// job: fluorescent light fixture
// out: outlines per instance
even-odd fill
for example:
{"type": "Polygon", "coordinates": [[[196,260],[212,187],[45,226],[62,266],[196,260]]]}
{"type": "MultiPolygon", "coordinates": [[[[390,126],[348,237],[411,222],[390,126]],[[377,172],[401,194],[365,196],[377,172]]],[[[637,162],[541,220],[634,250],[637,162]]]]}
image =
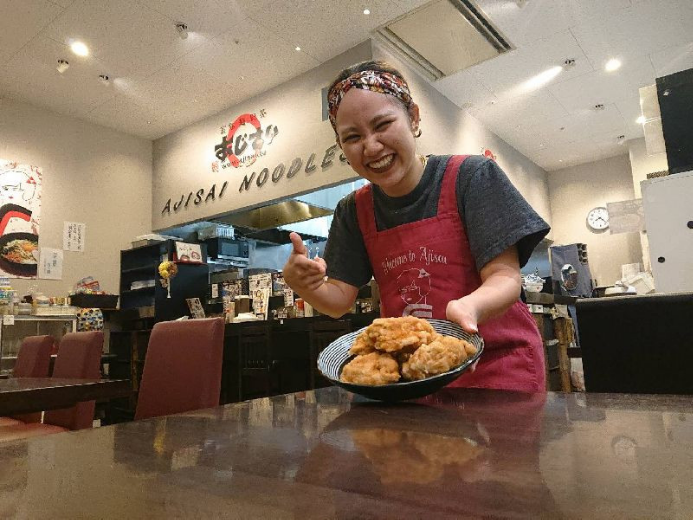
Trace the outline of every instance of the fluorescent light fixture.
{"type": "Polygon", "coordinates": [[[175,27],[181,39],[187,39],[188,37],[188,26],[183,23],[179,23],[175,25],[175,27]]]}
{"type": "Polygon", "coordinates": [[[522,89],[526,92],[535,90],[545,85],[551,81],[563,71],[563,67],[559,66],[555,66],[539,74],[530,79],[523,84],[522,89]]]}
{"type": "Polygon", "coordinates": [[[621,66],[622,64],[620,60],[613,58],[612,57],[605,65],[605,70],[608,72],[612,72],[618,70],[621,66]]]}
{"type": "Polygon", "coordinates": [[[89,50],[87,46],[82,42],[78,41],[75,41],[71,43],[70,47],[73,53],[79,56],[85,57],[89,55],[89,50]]]}
{"type": "Polygon", "coordinates": [[[296,46],[295,49],[295,50],[299,52],[301,51],[301,47],[300,46],[296,46]]]}
{"type": "Polygon", "coordinates": [[[645,124],[646,120],[647,119],[643,116],[641,116],[637,118],[636,123],[641,124],[641,125],[645,124]]]}

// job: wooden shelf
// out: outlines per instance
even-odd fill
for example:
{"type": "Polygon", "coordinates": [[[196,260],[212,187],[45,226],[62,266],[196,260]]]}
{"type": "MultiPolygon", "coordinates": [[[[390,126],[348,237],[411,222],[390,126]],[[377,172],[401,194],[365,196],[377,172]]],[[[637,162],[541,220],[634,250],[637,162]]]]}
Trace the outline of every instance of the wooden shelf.
{"type": "Polygon", "coordinates": [[[144,288],[125,290],[121,291],[121,295],[125,294],[142,293],[150,292],[154,292],[155,288],[155,286],[150,286],[152,287],[142,287],[144,288]]]}
{"type": "Polygon", "coordinates": [[[156,267],[155,263],[147,266],[135,267],[121,270],[121,274],[139,273],[144,272],[152,272],[152,274],[155,274],[156,267]]]}

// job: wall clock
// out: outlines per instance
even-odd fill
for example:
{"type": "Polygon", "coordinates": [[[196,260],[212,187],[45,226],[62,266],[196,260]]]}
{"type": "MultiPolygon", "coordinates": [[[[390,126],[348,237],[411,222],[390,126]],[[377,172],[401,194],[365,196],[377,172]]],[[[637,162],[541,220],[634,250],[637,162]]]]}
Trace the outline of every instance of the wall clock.
{"type": "Polygon", "coordinates": [[[590,229],[594,231],[601,231],[606,230],[609,226],[609,216],[608,211],[606,207],[596,207],[589,211],[587,217],[587,224],[590,229]]]}

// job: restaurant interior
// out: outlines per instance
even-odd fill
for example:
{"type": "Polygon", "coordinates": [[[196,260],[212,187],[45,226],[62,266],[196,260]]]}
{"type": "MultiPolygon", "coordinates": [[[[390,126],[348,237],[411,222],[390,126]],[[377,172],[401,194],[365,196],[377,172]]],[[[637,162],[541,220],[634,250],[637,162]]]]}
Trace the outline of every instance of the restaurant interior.
{"type": "Polygon", "coordinates": [[[0,0],[0,345],[0,518],[220,517],[243,518],[541,517],[546,518],[689,518],[692,514],[693,430],[690,327],[693,308],[693,3],[689,0],[170,0],[0,0]],[[299,233],[309,259],[323,258],[339,201],[370,184],[351,168],[329,122],[328,86],[343,68],[368,60],[386,61],[404,74],[422,116],[416,151],[423,156],[475,154],[499,166],[517,191],[551,228],[521,268],[521,301],[542,337],[545,390],[539,393],[445,386],[469,376],[490,355],[480,336],[430,321],[474,348],[454,371],[372,390],[340,382],[339,373],[360,332],[381,316],[381,289],[375,279],[359,288],[351,310],[337,319],[320,312],[290,287],[281,273],[294,248],[289,234],[299,233]]]}

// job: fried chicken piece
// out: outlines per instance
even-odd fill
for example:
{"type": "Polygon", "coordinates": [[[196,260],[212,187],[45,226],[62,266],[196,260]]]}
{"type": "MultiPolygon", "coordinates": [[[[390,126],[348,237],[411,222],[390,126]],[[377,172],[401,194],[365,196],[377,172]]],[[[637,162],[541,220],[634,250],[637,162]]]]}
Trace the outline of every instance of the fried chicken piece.
{"type": "Polygon", "coordinates": [[[361,355],[368,354],[375,351],[374,343],[370,339],[365,330],[364,329],[355,339],[349,351],[350,355],[361,355]]]}
{"type": "Polygon", "coordinates": [[[406,317],[390,318],[381,318],[375,319],[365,332],[377,350],[390,353],[406,350],[413,351],[421,345],[429,343],[435,334],[433,327],[426,320],[411,316],[406,317]]]}
{"type": "Polygon", "coordinates": [[[444,373],[460,365],[467,357],[465,345],[466,341],[448,336],[437,335],[434,341],[426,345],[421,346],[402,366],[402,375],[404,379],[413,380],[417,380],[444,373]]]}
{"type": "Polygon", "coordinates": [[[373,352],[368,354],[357,356],[342,368],[341,381],[355,384],[375,386],[388,384],[396,382],[400,379],[399,366],[396,360],[392,358],[389,354],[378,352],[373,352]]]}
{"type": "Polygon", "coordinates": [[[383,484],[394,484],[405,483],[427,484],[440,480],[443,476],[446,468],[458,469],[481,455],[484,449],[469,439],[458,437],[450,437],[426,432],[404,431],[379,428],[355,429],[350,432],[355,445],[372,464],[374,469],[383,484]]]}
{"type": "Polygon", "coordinates": [[[464,340],[459,340],[463,342],[465,351],[467,355],[467,357],[471,357],[475,355],[478,351],[477,347],[471,343],[464,340]]]}
{"type": "Polygon", "coordinates": [[[417,450],[433,463],[445,465],[455,464],[461,466],[476,458],[484,451],[483,447],[479,446],[476,442],[466,438],[444,436],[431,434],[429,438],[425,438],[420,435],[419,438],[412,439],[417,450]]]}

